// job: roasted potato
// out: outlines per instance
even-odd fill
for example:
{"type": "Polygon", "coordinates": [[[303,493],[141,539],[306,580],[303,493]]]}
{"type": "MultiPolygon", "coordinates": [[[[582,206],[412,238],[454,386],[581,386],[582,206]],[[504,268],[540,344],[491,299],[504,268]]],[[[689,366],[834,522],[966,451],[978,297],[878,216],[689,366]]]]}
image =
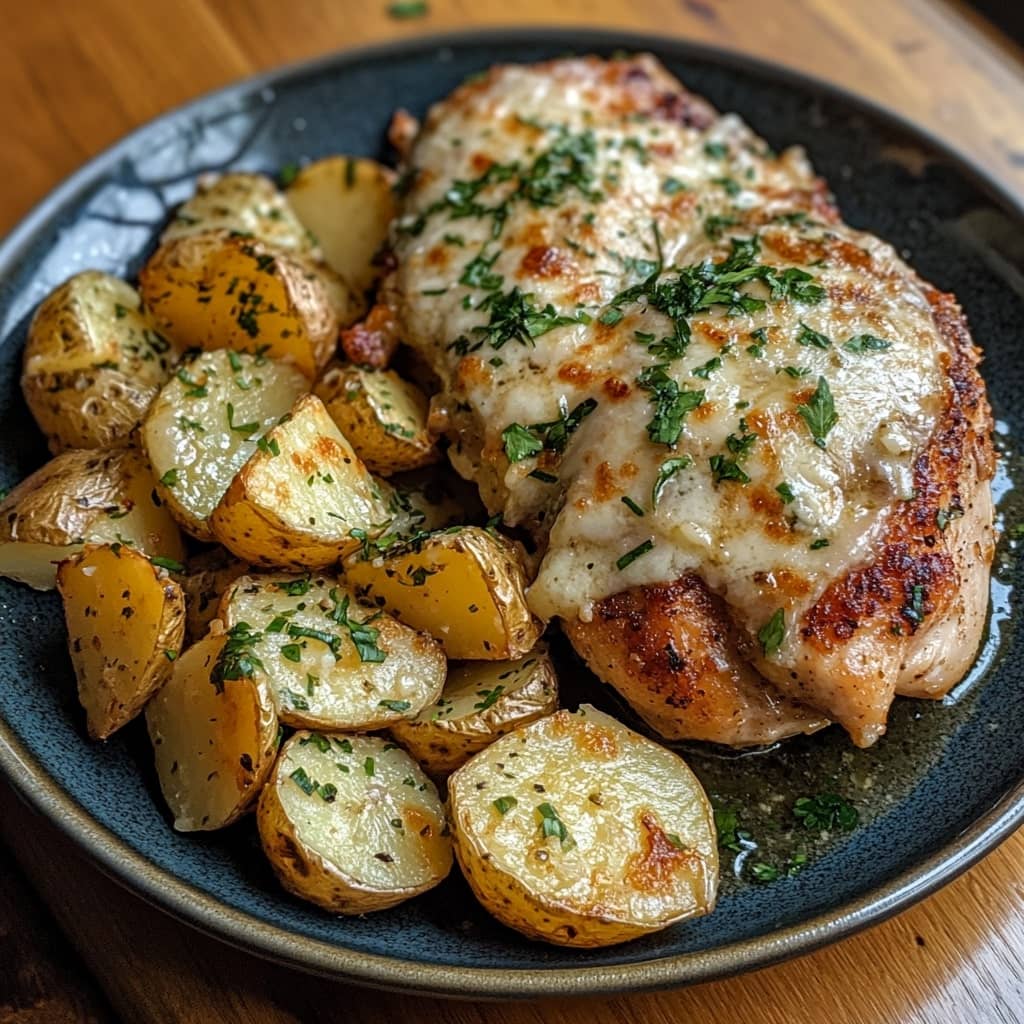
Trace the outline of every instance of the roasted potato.
{"type": "Polygon", "coordinates": [[[542,628],[531,614],[525,600],[526,577],[514,547],[498,535],[478,527],[453,527],[387,550],[383,555],[376,555],[374,549],[365,549],[345,559],[344,573],[360,600],[369,606],[382,607],[413,628],[423,630],[439,640],[450,658],[473,660],[509,660],[523,656],[535,645],[542,628]]]}
{"type": "Polygon", "coordinates": [[[311,394],[299,397],[288,417],[267,433],[262,443],[236,475],[209,519],[215,537],[233,553],[257,566],[319,569],[335,563],[362,543],[358,538],[378,533],[391,521],[384,495],[325,410],[321,401],[311,394]]]}
{"type": "Polygon", "coordinates": [[[261,663],[261,675],[267,679],[282,721],[292,726],[338,730],[376,730],[418,712],[439,697],[446,675],[447,662],[437,642],[388,616],[357,605],[349,591],[334,577],[242,576],[225,593],[218,616],[229,629],[245,622],[255,637],[252,648],[261,663]]]}
{"type": "Polygon", "coordinates": [[[716,834],[711,809],[699,782],[680,757],[585,704],[576,714],[565,710],[515,730],[472,758],[449,778],[449,804],[458,861],[477,898],[498,920],[532,938],[563,945],[589,947],[617,944],[712,910],[718,878],[716,834]]]}
{"type": "Polygon", "coordinates": [[[337,364],[329,367],[315,389],[333,420],[371,471],[386,477],[399,472],[421,468],[439,460],[440,453],[427,428],[428,400],[422,392],[390,370],[374,370],[351,365],[337,364]]]}
{"type": "Polygon", "coordinates": [[[248,572],[249,566],[222,548],[218,547],[206,551],[188,560],[185,573],[180,577],[180,583],[186,599],[186,643],[191,644],[203,637],[218,614],[222,597],[229,587],[241,576],[248,572]]]}
{"type": "Polygon", "coordinates": [[[335,353],[340,324],[359,315],[360,309],[338,310],[338,302],[347,302],[345,289],[305,260],[256,239],[223,231],[211,231],[175,239],[163,244],[142,269],[139,280],[142,298],[159,326],[183,348],[217,349],[229,348],[241,351],[260,351],[278,359],[290,361],[311,381],[335,353]]]}
{"type": "Polygon", "coordinates": [[[542,645],[522,659],[510,662],[469,662],[450,667],[442,695],[413,718],[396,722],[390,726],[391,735],[433,776],[442,778],[454,771],[475,754],[503,735],[534,720],[555,713],[558,705],[557,679],[553,664],[542,645]]]}
{"type": "Polygon", "coordinates": [[[124,281],[98,271],[86,271],[76,275],[50,293],[37,310],[29,327],[21,386],[28,405],[55,455],[66,448],[105,448],[127,443],[179,355],[141,306],[138,293],[124,281]]]}
{"type": "Polygon", "coordinates": [[[178,831],[214,830],[232,823],[252,804],[271,771],[278,742],[278,722],[267,686],[252,676],[251,647],[246,629],[238,628],[223,635],[209,635],[177,657],[170,678],[146,706],[146,722],[153,746],[160,786],[178,831]]]}
{"type": "Polygon", "coordinates": [[[91,546],[58,566],[57,585],[63,601],[70,655],[77,679],[79,700],[86,712],[88,735],[104,740],[134,717],[171,674],[172,664],[184,646],[185,602],[181,588],[164,569],[153,565],[143,554],[122,544],[91,546]]]}
{"type": "Polygon", "coordinates": [[[213,231],[226,231],[256,239],[277,249],[314,260],[320,257],[314,238],[300,221],[288,200],[271,179],[264,175],[240,172],[219,175],[205,175],[199,179],[194,195],[180,206],[159,240],[164,243],[213,231]]]}
{"type": "Polygon", "coordinates": [[[182,561],[185,552],[178,528],[158,496],[150,466],[140,451],[131,447],[106,450],[71,450],[61,453],[14,488],[0,506],[0,574],[41,589],[50,589],[55,585],[56,564],[82,549],[84,543],[117,543],[134,547],[151,558],[158,558],[172,566],[182,561]]]}
{"type": "Polygon", "coordinates": [[[282,885],[293,894],[338,914],[358,914],[385,909],[430,889],[448,876],[452,861],[451,843],[443,805],[434,787],[404,750],[379,738],[298,732],[284,745],[272,778],[260,796],[257,821],[263,848],[282,885]]]}
{"type": "Polygon", "coordinates": [[[341,156],[332,156],[308,165],[301,170],[287,190],[287,198],[299,219],[315,237],[327,263],[361,293],[372,287],[382,272],[381,265],[374,259],[385,244],[391,222],[395,215],[394,172],[373,160],[341,156]]]}
{"type": "Polygon", "coordinates": [[[306,389],[306,378],[292,366],[258,355],[222,350],[198,355],[190,362],[183,363],[152,404],[142,428],[142,440],[158,481],[159,491],[173,515],[190,533],[202,540],[215,539],[207,521],[235,475],[260,443],[260,438],[289,411],[296,397],[306,389]]]}

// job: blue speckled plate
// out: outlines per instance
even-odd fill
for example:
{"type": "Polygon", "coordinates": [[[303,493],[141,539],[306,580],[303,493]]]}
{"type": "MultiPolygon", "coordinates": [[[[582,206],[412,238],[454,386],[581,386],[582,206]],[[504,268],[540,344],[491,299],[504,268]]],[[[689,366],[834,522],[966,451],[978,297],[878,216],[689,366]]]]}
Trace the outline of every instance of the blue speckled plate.
{"type": "MultiPolygon", "coordinates": [[[[848,934],[917,901],[978,859],[1024,820],[1024,637],[1010,613],[1013,551],[1002,550],[993,589],[992,629],[977,668],[946,704],[900,701],[889,733],[871,752],[854,751],[835,729],[759,757],[724,760],[708,750],[691,750],[690,758],[711,789],[747,806],[778,794],[779,819],[762,827],[786,838],[794,827],[784,812],[795,795],[844,787],[861,809],[863,825],[817,853],[800,875],[760,887],[727,881],[716,913],[619,948],[583,952],[533,944],[497,924],[477,907],[459,877],[410,904],[361,919],[336,919],[282,893],[262,859],[251,820],[206,838],[173,833],[155,789],[148,744],[138,722],[104,746],[87,742],[76,698],[57,599],[0,580],[0,766],[26,798],[89,852],[107,873],[187,922],[261,955],[321,973],[378,986],[444,994],[506,996],[633,990],[704,980],[780,960],[848,934]]],[[[528,61],[573,51],[652,50],[687,84],[725,110],[738,110],[775,148],[801,141],[832,185],[848,221],[892,240],[927,278],[959,295],[986,355],[985,371],[1004,442],[1023,433],[1024,212],[960,159],[896,119],[833,89],[755,62],[668,40],[566,30],[500,32],[407,42],[341,55],[255,79],[207,97],[147,125],[82,169],[38,207],[0,248],[0,484],[11,484],[42,463],[46,453],[17,389],[20,353],[32,308],[55,284],[87,266],[133,277],[170,209],[190,193],[198,172],[228,168],[274,171],[283,164],[339,151],[384,155],[384,129],[398,105],[418,113],[465,77],[495,61],[528,61]]],[[[999,487],[1007,502],[1013,459],[1003,460],[999,487]]]]}

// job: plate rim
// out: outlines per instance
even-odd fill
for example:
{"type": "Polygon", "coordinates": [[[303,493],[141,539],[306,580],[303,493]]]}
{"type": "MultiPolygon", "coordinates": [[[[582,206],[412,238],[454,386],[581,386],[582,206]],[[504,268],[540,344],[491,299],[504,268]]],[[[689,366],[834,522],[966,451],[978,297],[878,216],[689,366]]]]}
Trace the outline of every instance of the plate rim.
{"type": "MultiPolygon", "coordinates": [[[[22,801],[46,818],[111,879],[175,919],[246,952],[311,973],[380,989],[435,996],[494,999],[638,992],[704,982],[768,966],[820,948],[888,919],[955,879],[1024,824],[1024,777],[945,847],[843,905],[787,927],[711,949],[614,965],[520,970],[422,963],[396,956],[361,951],[295,933],[228,905],[152,862],[92,816],[63,789],[0,716],[0,769],[22,801]]],[[[700,61],[761,74],[811,95],[838,99],[873,119],[921,142],[972,180],[1000,207],[1024,224],[1024,202],[960,149],[876,101],[793,68],[738,51],[670,35],[564,25],[518,26],[463,30],[388,40],[289,63],[206,92],[145,122],[87,161],[40,200],[0,242],[0,279],[7,276],[53,212],[78,199],[97,177],[153,128],[192,117],[211,102],[245,96],[335,67],[457,47],[570,41],[573,52],[614,47],[700,61]]]]}

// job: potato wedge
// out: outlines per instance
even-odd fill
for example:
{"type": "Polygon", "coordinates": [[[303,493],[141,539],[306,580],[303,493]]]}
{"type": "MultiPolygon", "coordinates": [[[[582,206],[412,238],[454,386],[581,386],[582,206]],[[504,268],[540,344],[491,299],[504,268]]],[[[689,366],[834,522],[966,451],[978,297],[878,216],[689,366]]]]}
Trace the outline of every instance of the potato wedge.
{"type": "Polygon", "coordinates": [[[343,572],[361,602],[386,609],[403,622],[438,639],[450,658],[469,660],[510,660],[523,656],[534,646],[541,633],[541,625],[531,614],[525,600],[526,577],[514,547],[498,535],[478,527],[453,527],[396,547],[376,556],[372,545],[346,559],[343,572]]]}
{"type": "Polygon", "coordinates": [[[358,914],[385,909],[432,888],[448,875],[452,862],[451,841],[442,803],[433,785],[403,750],[376,737],[327,735],[299,731],[283,747],[272,778],[260,797],[257,819],[262,846],[283,887],[293,894],[338,914],[358,914]]]}
{"type": "Polygon", "coordinates": [[[176,524],[156,492],[152,471],[144,455],[135,448],[118,448],[107,450],[71,450],[61,453],[14,488],[0,506],[0,574],[25,583],[37,589],[51,589],[55,584],[57,563],[80,551],[85,543],[121,543],[173,565],[184,560],[184,545],[176,524]]]}
{"type": "Polygon", "coordinates": [[[259,438],[288,412],[297,396],[305,390],[308,382],[296,368],[265,357],[223,350],[198,355],[190,362],[183,363],[152,404],[142,428],[142,440],[158,481],[159,491],[173,515],[185,529],[203,541],[215,539],[207,521],[238,470],[257,448],[259,438]]]}
{"type": "Polygon", "coordinates": [[[178,238],[163,244],[143,267],[139,280],[142,297],[160,327],[183,348],[217,349],[230,348],[240,351],[261,351],[274,358],[291,361],[308,379],[313,379],[336,351],[340,323],[337,305],[345,290],[333,291],[313,264],[258,240],[219,230],[178,238]]]}
{"type": "Polygon", "coordinates": [[[532,938],[563,945],[589,947],[617,944],[712,910],[718,882],[716,833],[711,808],[699,782],[680,757],[585,704],[576,714],[564,710],[508,734],[471,759],[449,779],[449,804],[457,858],[475,895],[498,920],[532,938]]]}
{"type": "Polygon", "coordinates": [[[68,448],[104,448],[127,443],[179,355],[141,306],[139,294],[127,283],[100,271],[86,271],[76,275],[50,293],[37,310],[30,325],[24,356],[24,370],[21,384],[26,400],[54,455],[68,448]]]}
{"type": "Polygon", "coordinates": [[[553,714],[558,706],[557,679],[552,661],[542,645],[522,659],[510,662],[469,662],[451,666],[443,692],[436,702],[426,707],[414,718],[396,722],[390,726],[391,735],[434,777],[444,777],[457,769],[472,756],[506,733],[537,719],[553,714]]]}
{"type": "Polygon", "coordinates": [[[146,723],[153,747],[160,786],[178,831],[213,830],[227,825],[244,813],[257,797],[272,768],[278,742],[278,724],[270,694],[263,683],[245,674],[252,669],[247,657],[249,646],[243,630],[231,635],[209,635],[188,649],[174,663],[171,677],[146,706],[146,723]]]}
{"type": "Polygon", "coordinates": [[[386,727],[432,703],[440,695],[446,676],[447,662],[437,642],[388,616],[357,605],[349,591],[334,577],[242,576],[225,593],[218,615],[229,629],[245,623],[256,638],[251,647],[261,663],[260,676],[268,681],[281,721],[293,726],[337,730],[374,730],[386,727]]]}
{"type": "Polygon", "coordinates": [[[188,560],[186,572],[179,580],[186,599],[186,640],[188,644],[194,643],[203,637],[218,614],[222,596],[238,578],[248,572],[249,566],[222,548],[218,547],[204,552],[188,560]]]}
{"type": "Polygon", "coordinates": [[[378,533],[391,519],[383,493],[327,413],[321,401],[311,394],[299,397],[287,418],[267,433],[264,444],[252,454],[233,480],[210,517],[210,526],[218,541],[238,556],[257,566],[318,569],[331,565],[360,545],[359,537],[378,533]]]}
{"type": "Polygon", "coordinates": [[[308,165],[301,170],[286,192],[287,198],[299,219],[315,237],[327,263],[357,290],[363,293],[371,288],[382,273],[382,266],[374,263],[374,258],[385,244],[391,222],[395,215],[394,172],[373,160],[333,155],[308,165]]]}
{"type": "Polygon", "coordinates": [[[349,365],[336,364],[329,367],[315,389],[333,420],[371,471],[386,477],[432,464],[440,459],[440,453],[427,428],[428,400],[422,392],[390,370],[375,370],[349,365]]]}
{"type": "Polygon", "coordinates": [[[171,674],[172,664],[184,646],[185,602],[181,587],[166,573],[133,548],[117,545],[90,546],[58,566],[57,586],[62,598],[68,633],[69,650],[77,681],[79,699],[85,711],[89,736],[104,740],[136,716],[171,674]]]}
{"type": "Polygon", "coordinates": [[[240,172],[205,175],[199,179],[194,195],[180,206],[159,240],[164,243],[212,231],[225,231],[249,236],[274,247],[306,258],[319,259],[320,255],[314,238],[301,222],[289,202],[271,179],[265,175],[240,172]]]}

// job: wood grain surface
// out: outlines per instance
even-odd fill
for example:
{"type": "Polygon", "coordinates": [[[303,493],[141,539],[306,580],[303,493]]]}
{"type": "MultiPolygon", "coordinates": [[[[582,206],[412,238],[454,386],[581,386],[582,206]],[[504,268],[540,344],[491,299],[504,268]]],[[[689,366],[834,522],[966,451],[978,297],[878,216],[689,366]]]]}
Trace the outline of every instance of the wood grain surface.
{"type": "MultiPolygon", "coordinates": [[[[347,46],[474,25],[535,24],[614,26],[698,39],[777,60],[849,87],[905,115],[981,161],[995,178],[1024,195],[1024,54],[964,11],[937,0],[458,0],[431,0],[428,17],[400,22],[387,16],[387,0],[153,0],[0,0],[0,116],[6,141],[0,153],[0,233],[5,232],[65,175],[139,123],[191,97],[255,71],[347,46]]],[[[405,1024],[582,1024],[756,1021],[760,1024],[827,1021],[831,1024],[1017,1024],[1024,1021],[1024,834],[1018,834],[964,877],[899,918],[809,957],[751,975],[671,993],[595,1001],[476,1005],[387,995],[343,987],[262,963],[173,922],[110,882],[0,783],[0,829],[21,870],[0,850],[0,1024],[123,1021],[133,1024],[270,1024],[401,1021],[405,1024]]]]}

